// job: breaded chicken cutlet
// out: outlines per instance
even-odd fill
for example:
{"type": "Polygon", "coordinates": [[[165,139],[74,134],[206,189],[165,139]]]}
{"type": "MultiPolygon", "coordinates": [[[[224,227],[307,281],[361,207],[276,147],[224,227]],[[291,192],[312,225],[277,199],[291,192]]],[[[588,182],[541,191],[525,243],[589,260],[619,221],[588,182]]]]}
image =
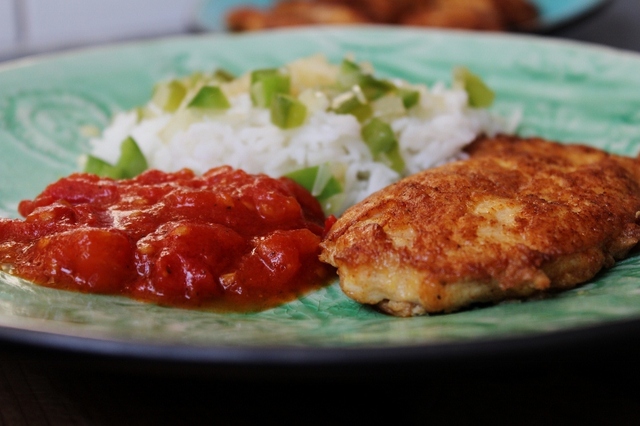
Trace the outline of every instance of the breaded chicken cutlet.
{"type": "Polygon", "coordinates": [[[624,258],[640,239],[640,160],[616,155],[583,145],[567,145],[536,138],[524,139],[506,136],[481,137],[468,147],[469,159],[454,162],[410,176],[374,194],[346,211],[331,228],[322,243],[321,259],[337,267],[341,287],[346,295],[361,303],[372,305],[389,314],[402,317],[453,312],[480,303],[495,303],[508,299],[522,299],[572,288],[593,278],[601,269],[613,266],[616,260],[624,258]]]}

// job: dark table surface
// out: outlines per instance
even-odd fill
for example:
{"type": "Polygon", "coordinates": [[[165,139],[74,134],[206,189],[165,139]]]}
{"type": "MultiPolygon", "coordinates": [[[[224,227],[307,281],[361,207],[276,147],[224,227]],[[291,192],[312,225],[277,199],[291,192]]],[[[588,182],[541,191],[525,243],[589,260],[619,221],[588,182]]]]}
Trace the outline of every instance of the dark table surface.
{"type": "MultiPolygon", "coordinates": [[[[327,375],[319,368],[317,375],[279,373],[253,376],[251,371],[231,376],[183,374],[175,369],[165,375],[159,368],[112,368],[108,360],[88,359],[0,343],[0,425],[110,425],[207,424],[236,425],[290,423],[315,425],[380,423],[384,420],[400,425],[439,424],[580,425],[640,425],[640,380],[638,327],[634,327],[635,332],[576,346],[564,353],[548,352],[502,356],[471,363],[459,362],[395,366],[389,365],[355,371],[337,371],[327,375]]],[[[587,18],[543,36],[569,39],[640,52],[640,0],[614,0],[587,18]]]]}

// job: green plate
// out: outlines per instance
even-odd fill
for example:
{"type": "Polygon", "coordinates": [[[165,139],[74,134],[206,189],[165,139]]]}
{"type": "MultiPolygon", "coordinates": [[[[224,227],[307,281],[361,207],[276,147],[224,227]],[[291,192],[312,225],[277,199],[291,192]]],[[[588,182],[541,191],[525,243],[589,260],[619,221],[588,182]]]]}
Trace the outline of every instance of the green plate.
{"type": "MultiPolygon", "coordinates": [[[[238,73],[259,67],[277,66],[300,57],[321,52],[334,62],[353,52],[358,60],[371,61],[379,74],[420,82],[449,81],[452,68],[462,64],[480,74],[497,93],[496,110],[505,113],[517,108],[523,110],[522,135],[537,135],[566,142],[582,142],[622,154],[635,155],[640,147],[640,55],[621,51],[536,37],[380,27],[298,29],[239,35],[224,34],[155,40],[100,48],[5,63],[0,70],[0,215],[17,218],[16,203],[39,193],[48,183],[77,170],[77,156],[87,150],[87,126],[106,126],[114,112],[146,102],[155,81],[219,66],[238,73]]],[[[595,339],[603,329],[637,333],[640,322],[640,257],[634,255],[584,285],[545,300],[506,303],[452,314],[401,319],[386,316],[345,298],[336,283],[292,303],[256,314],[224,314],[157,307],[118,297],[87,295],[39,287],[5,274],[0,274],[0,340],[72,352],[164,361],[199,360],[201,365],[337,364],[384,361],[432,361],[452,356],[470,357],[548,344],[567,345],[576,339],[595,339]]]]}

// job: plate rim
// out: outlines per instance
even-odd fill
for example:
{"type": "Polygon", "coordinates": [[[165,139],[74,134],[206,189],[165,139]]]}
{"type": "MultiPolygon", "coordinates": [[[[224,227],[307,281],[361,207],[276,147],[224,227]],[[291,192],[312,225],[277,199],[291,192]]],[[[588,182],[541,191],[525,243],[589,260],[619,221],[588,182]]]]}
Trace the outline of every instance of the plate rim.
{"type": "Polygon", "coordinates": [[[422,374],[416,368],[464,368],[470,371],[478,370],[488,365],[521,364],[534,368],[553,363],[589,361],[608,358],[613,353],[621,360],[637,357],[640,348],[629,343],[629,334],[640,335],[640,316],[548,332],[539,332],[532,335],[474,339],[464,342],[353,348],[276,346],[255,347],[236,347],[163,344],[88,338],[0,326],[0,341],[4,346],[3,350],[20,355],[34,356],[69,365],[77,361],[83,366],[105,368],[116,371],[181,376],[195,375],[204,378],[236,377],[246,373],[253,379],[271,377],[275,372],[280,378],[293,377],[309,378],[319,373],[321,377],[366,377],[374,370],[379,378],[392,377],[398,378],[406,373],[416,378],[422,374]]]}

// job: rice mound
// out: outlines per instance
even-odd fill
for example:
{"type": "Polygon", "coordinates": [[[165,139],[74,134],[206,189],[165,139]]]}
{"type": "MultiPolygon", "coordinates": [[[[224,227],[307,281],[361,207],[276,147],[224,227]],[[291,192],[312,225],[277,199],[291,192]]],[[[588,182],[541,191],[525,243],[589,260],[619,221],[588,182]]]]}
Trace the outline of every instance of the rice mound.
{"type": "MultiPolygon", "coordinates": [[[[296,128],[283,130],[271,122],[268,109],[253,106],[249,93],[247,78],[243,76],[224,88],[231,106],[224,111],[195,118],[188,116],[188,112],[168,113],[147,104],[154,112],[152,116],[141,119],[137,110],[119,112],[99,137],[90,141],[91,155],[112,163],[118,160],[121,141],[130,136],[134,138],[147,160],[149,167],[170,172],[186,167],[200,174],[215,166],[228,165],[256,174],[263,173],[276,178],[308,166],[328,164],[333,174],[340,177],[344,192],[327,211],[338,215],[351,205],[402,177],[461,157],[461,150],[480,134],[513,133],[518,123],[517,114],[507,119],[496,115],[487,109],[469,107],[467,91],[460,87],[446,87],[442,82],[430,87],[394,80],[394,84],[409,86],[420,92],[419,104],[402,115],[387,119],[397,139],[406,167],[400,174],[384,163],[376,161],[361,135],[361,125],[354,115],[336,113],[326,108],[326,101],[306,97],[308,113],[304,124],[296,128]]],[[[334,78],[335,68],[322,57],[316,56],[287,64],[295,90],[303,99],[305,91],[320,79],[327,80],[334,78]]]]}

